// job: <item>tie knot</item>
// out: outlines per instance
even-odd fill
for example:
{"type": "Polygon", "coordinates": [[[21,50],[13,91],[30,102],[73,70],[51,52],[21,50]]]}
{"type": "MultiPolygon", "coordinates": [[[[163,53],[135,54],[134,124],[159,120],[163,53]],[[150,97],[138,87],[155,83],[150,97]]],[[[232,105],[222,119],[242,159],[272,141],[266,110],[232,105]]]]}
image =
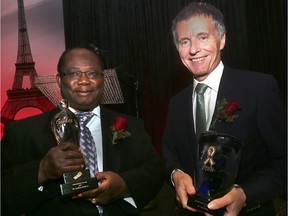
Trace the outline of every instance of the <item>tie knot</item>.
{"type": "Polygon", "coordinates": [[[201,94],[203,95],[208,87],[206,84],[202,83],[198,83],[195,90],[198,95],[202,95],[201,94]]]}
{"type": "Polygon", "coordinates": [[[80,122],[80,124],[84,124],[85,125],[91,120],[94,115],[94,113],[90,112],[78,112],[74,114],[78,117],[78,118],[80,122]]]}

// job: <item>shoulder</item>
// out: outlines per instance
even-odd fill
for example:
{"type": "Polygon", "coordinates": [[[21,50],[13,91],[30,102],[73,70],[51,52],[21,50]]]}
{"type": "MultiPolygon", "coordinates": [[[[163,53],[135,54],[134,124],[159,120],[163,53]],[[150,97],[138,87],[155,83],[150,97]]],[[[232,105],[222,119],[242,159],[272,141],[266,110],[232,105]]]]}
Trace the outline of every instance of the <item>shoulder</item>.
{"type": "Polygon", "coordinates": [[[105,122],[108,121],[110,121],[112,126],[114,121],[117,117],[121,117],[126,119],[129,124],[143,124],[143,120],[134,116],[125,114],[115,111],[112,110],[105,107],[106,106],[101,106],[101,119],[103,118],[105,122]]]}
{"type": "Polygon", "coordinates": [[[190,84],[190,85],[186,87],[179,92],[173,96],[171,97],[170,102],[180,102],[184,100],[185,101],[188,99],[186,98],[191,98],[192,96],[193,84],[190,84]]]}
{"type": "Polygon", "coordinates": [[[47,126],[47,122],[51,121],[52,117],[56,114],[56,109],[54,109],[37,115],[32,116],[19,120],[14,121],[6,125],[5,124],[5,129],[9,130],[10,129],[14,130],[18,128],[22,130],[30,130],[30,128],[34,128],[35,129],[39,128],[43,126],[47,126]]]}
{"type": "Polygon", "coordinates": [[[284,101],[284,96],[280,89],[275,77],[269,74],[246,70],[228,68],[224,68],[223,74],[221,80],[219,88],[219,93],[221,96],[238,98],[239,102],[241,97],[242,99],[241,103],[252,104],[255,102],[270,103],[275,100],[278,104],[280,101],[284,101]]]}
{"type": "Polygon", "coordinates": [[[278,84],[274,76],[267,74],[255,71],[236,69],[231,68],[229,67],[225,67],[223,73],[221,80],[221,84],[219,85],[223,85],[228,88],[241,89],[247,90],[254,89],[259,89],[264,90],[270,87],[273,88],[278,88],[278,84]]]}
{"type": "Polygon", "coordinates": [[[269,80],[267,81],[275,80],[274,76],[270,75],[272,74],[267,74],[256,71],[247,70],[231,68],[226,66],[224,68],[223,74],[223,78],[228,77],[228,78],[232,78],[235,80],[241,79],[250,80],[255,82],[255,80],[269,80]]]}

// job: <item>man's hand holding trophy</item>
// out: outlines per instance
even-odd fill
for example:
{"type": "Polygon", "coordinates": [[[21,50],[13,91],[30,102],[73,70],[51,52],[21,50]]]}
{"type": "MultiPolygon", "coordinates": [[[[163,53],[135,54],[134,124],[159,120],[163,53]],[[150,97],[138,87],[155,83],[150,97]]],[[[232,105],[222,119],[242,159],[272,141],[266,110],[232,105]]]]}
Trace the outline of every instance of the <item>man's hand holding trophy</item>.
{"type": "MultiPolygon", "coordinates": [[[[80,129],[79,122],[76,116],[73,112],[68,109],[69,105],[67,100],[63,99],[59,103],[59,107],[61,111],[55,115],[51,122],[51,127],[57,141],[58,145],[65,142],[69,142],[79,146],[80,134],[80,129]]],[[[60,185],[61,192],[62,196],[70,196],[87,190],[92,188],[96,188],[98,186],[98,182],[96,178],[91,178],[89,169],[83,169],[73,172],[68,173],[64,173],[63,176],[64,183],[60,185]]]]}

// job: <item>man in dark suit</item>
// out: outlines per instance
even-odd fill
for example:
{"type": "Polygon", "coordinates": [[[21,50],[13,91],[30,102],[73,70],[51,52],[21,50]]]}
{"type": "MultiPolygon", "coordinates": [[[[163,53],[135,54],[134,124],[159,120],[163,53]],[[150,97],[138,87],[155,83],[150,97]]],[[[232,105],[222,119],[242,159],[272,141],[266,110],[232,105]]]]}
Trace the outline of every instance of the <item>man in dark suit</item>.
{"type": "Polygon", "coordinates": [[[164,166],[155,151],[144,129],[143,123],[140,119],[114,112],[100,105],[104,85],[103,68],[99,56],[86,48],[72,48],[64,52],[60,58],[58,66],[57,82],[61,90],[62,97],[68,101],[70,105],[69,109],[75,113],[90,113],[94,115],[87,125],[92,134],[95,144],[97,160],[96,164],[98,171],[93,177],[100,181],[99,186],[69,197],[61,197],[59,185],[63,183],[63,174],[83,169],[85,161],[80,148],[72,143],[66,142],[58,145],[51,129],[51,120],[59,112],[59,108],[6,125],[2,141],[2,188],[1,207],[2,215],[50,215],[78,215],[98,215],[111,216],[138,215],[141,210],[159,191],[164,178],[164,166]],[[112,141],[112,125],[115,130],[124,129],[131,134],[112,141]],[[113,122],[120,117],[124,125],[120,126],[118,122],[113,122]]]}
{"type": "Polygon", "coordinates": [[[272,76],[254,72],[232,69],[223,65],[220,52],[225,47],[225,27],[222,13],[210,4],[194,2],[183,8],[173,21],[172,30],[176,47],[183,63],[193,75],[193,83],[170,100],[166,125],[163,137],[163,154],[166,164],[167,176],[176,189],[176,198],[183,208],[182,215],[203,215],[187,205],[188,195],[195,195],[196,191],[193,185],[198,141],[196,134],[197,129],[196,114],[197,110],[196,105],[196,86],[204,84],[208,87],[204,93],[205,129],[229,134],[239,139],[242,143],[242,155],[236,180],[237,185],[225,195],[210,202],[207,207],[214,210],[226,206],[225,216],[244,215],[275,215],[272,200],[276,197],[286,192],[287,177],[286,152],[286,111],[284,101],[275,80],[272,76]],[[222,104],[225,114],[219,115],[218,110],[222,104]]]}

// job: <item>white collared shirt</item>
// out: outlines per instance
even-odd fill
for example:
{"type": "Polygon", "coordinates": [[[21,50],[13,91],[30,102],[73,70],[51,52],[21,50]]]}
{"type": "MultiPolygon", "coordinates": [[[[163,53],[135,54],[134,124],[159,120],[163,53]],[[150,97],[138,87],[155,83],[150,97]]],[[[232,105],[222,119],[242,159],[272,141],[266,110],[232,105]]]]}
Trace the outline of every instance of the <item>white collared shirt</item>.
{"type": "MultiPolygon", "coordinates": [[[[204,94],[205,105],[206,121],[206,126],[207,126],[206,130],[208,130],[210,126],[216,104],[217,96],[221,78],[223,73],[224,66],[221,60],[220,62],[216,68],[212,71],[204,81],[200,82],[194,79],[193,84],[193,92],[192,96],[193,106],[193,116],[195,117],[196,115],[196,94],[195,89],[197,84],[199,83],[203,83],[207,85],[208,85],[208,87],[204,94]]],[[[195,118],[194,119],[194,127],[196,131],[196,125],[195,118]]]]}
{"type": "MultiPolygon", "coordinates": [[[[102,136],[101,122],[100,111],[100,107],[98,106],[91,111],[92,112],[95,114],[91,119],[86,125],[89,129],[92,135],[96,148],[96,154],[98,170],[100,172],[104,171],[103,170],[103,155],[102,136]]],[[[70,111],[71,111],[76,114],[76,110],[72,109],[74,108],[69,107],[70,111]]]]}

